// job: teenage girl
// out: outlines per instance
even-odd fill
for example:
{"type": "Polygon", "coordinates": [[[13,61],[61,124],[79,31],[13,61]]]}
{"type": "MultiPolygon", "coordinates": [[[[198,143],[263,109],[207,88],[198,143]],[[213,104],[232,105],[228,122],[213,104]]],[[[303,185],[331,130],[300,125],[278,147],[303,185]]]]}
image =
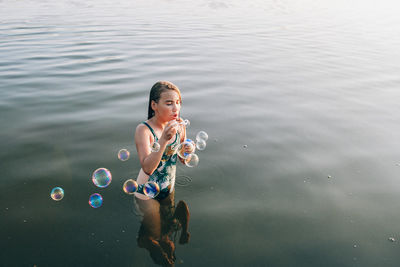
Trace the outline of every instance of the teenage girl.
{"type": "Polygon", "coordinates": [[[135,140],[137,151],[141,166],[137,181],[139,185],[139,189],[135,196],[135,200],[140,212],[143,216],[142,224],[138,236],[138,245],[149,250],[151,256],[156,263],[164,265],[173,265],[175,258],[174,252],[175,248],[174,243],[168,238],[171,233],[179,227],[183,227],[179,242],[182,244],[189,242],[188,224],[190,215],[187,205],[184,201],[180,201],[175,210],[174,196],[174,192],[176,165],[178,157],[176,152],[179,144],[185,140],[186,134],[185,126],[178,123],[182,121],[179,115],[182,101],[180,91],[176,85],[166,81],[159,81],[151,87],[148,109],[148,120],[143,122],[137,126],[135,134],[135,140]],[[160,187],[160,192],[155,198],[151,198],[143,194],[143,184],[149,181],[156,182],[160,187]],[[158,142],[160,146],[159,151],[152,153],[151,146],[154,142],[158,142]]]}

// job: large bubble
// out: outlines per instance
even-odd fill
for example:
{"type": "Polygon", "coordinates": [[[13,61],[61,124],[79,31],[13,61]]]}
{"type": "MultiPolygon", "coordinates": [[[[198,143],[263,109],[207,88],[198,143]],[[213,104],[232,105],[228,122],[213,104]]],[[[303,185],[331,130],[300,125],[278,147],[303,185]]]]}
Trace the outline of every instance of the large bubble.
{"type": "Polygon", "coordinates": [[[50,195],[53,200],[58,201],[62,200],[64,196],[64,190],[60,187],[56,187],[51,190],[51,194],[50,195]]]}
{"type": "Polygon", "coordinates": [[[177,152],[179,157],[183,159],[184,159],[188,158],[190,154],[194,153],[195,149],[195,145],[192,143],[194,142],[189,139],[187,139],[187,140],[181,143],[178,147],[177,152]]]}
{"type": "Polygon", "coordinates": [[[136,181],[132,179],[128,179],[128,181],[127,179],[123,185],[123,191],[127,194],[131,194],[135,193],[138,189],[138,185],[136,181]]]}
{"type": "Polygon", "coordinates": [[[196,137],[196,141],[202,140],[207,141],[208,139],[208,135],[205,131],[201,131],[197,133],[196,137]]]}
{"type": "Polygon", "coordinates": [[[143,192],[144,194],[149,197],[152,198],[156,197],[159,193],[160,192],[160,188],[158,184],[154,182],[148,182],[144,185],[143,192]]]}
{"type": "Polygon", "coordinates": [[[95,170],[92,176],[92,180],[94,184],[98,187],[103,188],[107,187],[111,182],[112,181],[112,177],[111,173],[108,169],[104,168],[97,168],[99,169],[95,170]]]}
{"type": "Polygon", "coordinates": [[[130,152],[126,149],[121,149],[118,153],[118,157],[121,161],[125,161],[129,159],[130,155],[130,152]]]}
{"type": "Polygon", "coordinates": [[[92,194],[89,198],[89,205],[94,208],[100,208],[98,207],[102,206],[103,200],[102,196],[100,194],[96,193],[92,194]]]}
{"type": "Polygon", "coordinates": [[[185,161],[185,165],[189,167],[196,167],[199,163],[199,157],[195,154],[191,154],[185,161]]]}

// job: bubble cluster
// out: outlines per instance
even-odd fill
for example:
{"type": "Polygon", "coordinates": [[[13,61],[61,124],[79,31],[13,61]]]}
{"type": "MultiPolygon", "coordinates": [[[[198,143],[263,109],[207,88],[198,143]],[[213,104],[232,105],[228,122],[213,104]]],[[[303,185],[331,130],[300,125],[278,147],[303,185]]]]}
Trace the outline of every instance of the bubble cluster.
{"type": "Polygon", "coordinates": [[[190,155],[185,161],[185,165],[189,167],[196,167],[199,163],[199,157],[195,154],[194,153],[190,155]]]}
{"type": "Polygon", "coordinates": [[[160,144],[157,142],[153,142],[151,146],[151,152],[158,152],[160,149],[160,144]]]}
{"type": "Polygon", "coordinates": [[[196,136],[196,141],[202,140],[207,141],[208,139],[208,134],[204,131],[199,131],[196,136]]]}
{"type": "Polygon", "coordinates": [[[151,198],[152,198],[156,197],[159,193],[160,192],[160,188],[158,184],[154,182],[147,182],[144,186],[143,191],[145,195],[151,198]]]}
{"type": "Polygon", "coordinates": [[[62,200],[64,196],[64,190],[60,187],[56,187],[51,190],[51,194],[50,195],[53,200],[58,201],[62,200]]]}
{"type": "Polygon", "coordinates": [[[128,179],[128,181],[127,179],[123,185],[123,191],[127,194],[131,194],[135,193],[138,189],[138,185],[136,181],[132,179],[128,179]]]}
{"type": "MultiPolygon", "coordinates": [[[[178,148],[174,147],[177,151],[178,156],[184,160],[186,166],[191,167],[196,167],[199,163],[199,158],[197,154],[195,154],[196,149],[203,150],[206,148],[206,142],[208,138],[208,133],[201,131],[196,134],[196,143],[190,139],[187,139],[178,146],[178,148]]],[[[102,188],[109,186],[112,181],[112,173],[106,168],[97,168],[92,175],[92,181],[95,186],[102,188]]],[[[143,194],[151,198],[155,198],[160,192],[160,184],[151,181],[144,184],[143,189],[143,194]]],[[[131,195],[138,191],[139,186],[136,181],[132,179],[127,179],[122,186],[123,190],[126,194],[131,195]]],[[[92,208],[98,208],[102,206],[103,202],[103,197],[99,193],[95,193],[90,195],[88,203],[92,208]]],[[[56,187],[51,190],[50,196],[53,200],[58,201],[62,200],[64,196],[64,190],[60,187],[56,187]]],[[[130,152],[124,148],[118,151],[118,159],[122,161],[127,161],[130,157],[130,152]]],[[[177,183],[183,186],[188,184],[191,182],[191,178],[186,176],[182,176],[181,180],[178,179],[177,183]]],[[[160,144],[156,141],[151,144],[151,151],[156,152],[160,151],[160,144]]],[[[190,121],[186,119],[176,123],[175,125],[190,126],[190,121]]]]}
{"type": "Polygon", "coordinates": [[[101,195],[97,193],[92,194],[89,198],[89,205],[94,208],[99,208],[103,203],[103,199],[101,195]]]}
{"type": "Polygon", "coordinates": [[[130,152],[126,149],[123,149],[119,150],[118,154],[118,158],[122,161],[124,161],[128,160],[130,156],[130,152]]]}
{"type": "Polygon", "coordinates": [[[111,173],[108,169],[104,168],[99,168],[95,170],[92,176],[92,180],[94,184],[98,187],[103,188],[107,187],[111,182],[112,181],[112,177],[111,173]]]}

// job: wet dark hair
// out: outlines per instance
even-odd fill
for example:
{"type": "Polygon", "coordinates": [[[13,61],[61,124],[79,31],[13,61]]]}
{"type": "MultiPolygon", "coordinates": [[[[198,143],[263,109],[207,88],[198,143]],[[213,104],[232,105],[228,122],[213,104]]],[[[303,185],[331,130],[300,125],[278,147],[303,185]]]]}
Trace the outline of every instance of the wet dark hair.
{"type": "Polygon", "coordinates": [[[181,94],[179,88],[175,85],[172,83],[168,81],[157,81],[152,87],[150,91],[148,109],[148,119],[152,118],[155,114],[154,111],[151,107],[151,102],[154,101],[158,103],[162,93],[168,90],[172,90],[176,92],[178,94],[180,102],[182,102],[181,98],[181,94]]]}

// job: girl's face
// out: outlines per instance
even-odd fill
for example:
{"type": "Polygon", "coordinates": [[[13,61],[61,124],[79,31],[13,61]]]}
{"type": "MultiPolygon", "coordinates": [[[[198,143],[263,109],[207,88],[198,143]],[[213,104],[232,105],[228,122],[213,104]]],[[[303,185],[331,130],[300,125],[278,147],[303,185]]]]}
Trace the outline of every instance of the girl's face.
{"type": "Polygon", "coordinates": [[[158,102],[152,101],[152,108],[154,111],[156,116],[163,121],[167,122],[171,120],[175,120],[179,117],[180,107],[181,109],[181,104],[179,96],[177,92],[173,90],[168,90],[161,93],[160,98],[158,102]]]}

